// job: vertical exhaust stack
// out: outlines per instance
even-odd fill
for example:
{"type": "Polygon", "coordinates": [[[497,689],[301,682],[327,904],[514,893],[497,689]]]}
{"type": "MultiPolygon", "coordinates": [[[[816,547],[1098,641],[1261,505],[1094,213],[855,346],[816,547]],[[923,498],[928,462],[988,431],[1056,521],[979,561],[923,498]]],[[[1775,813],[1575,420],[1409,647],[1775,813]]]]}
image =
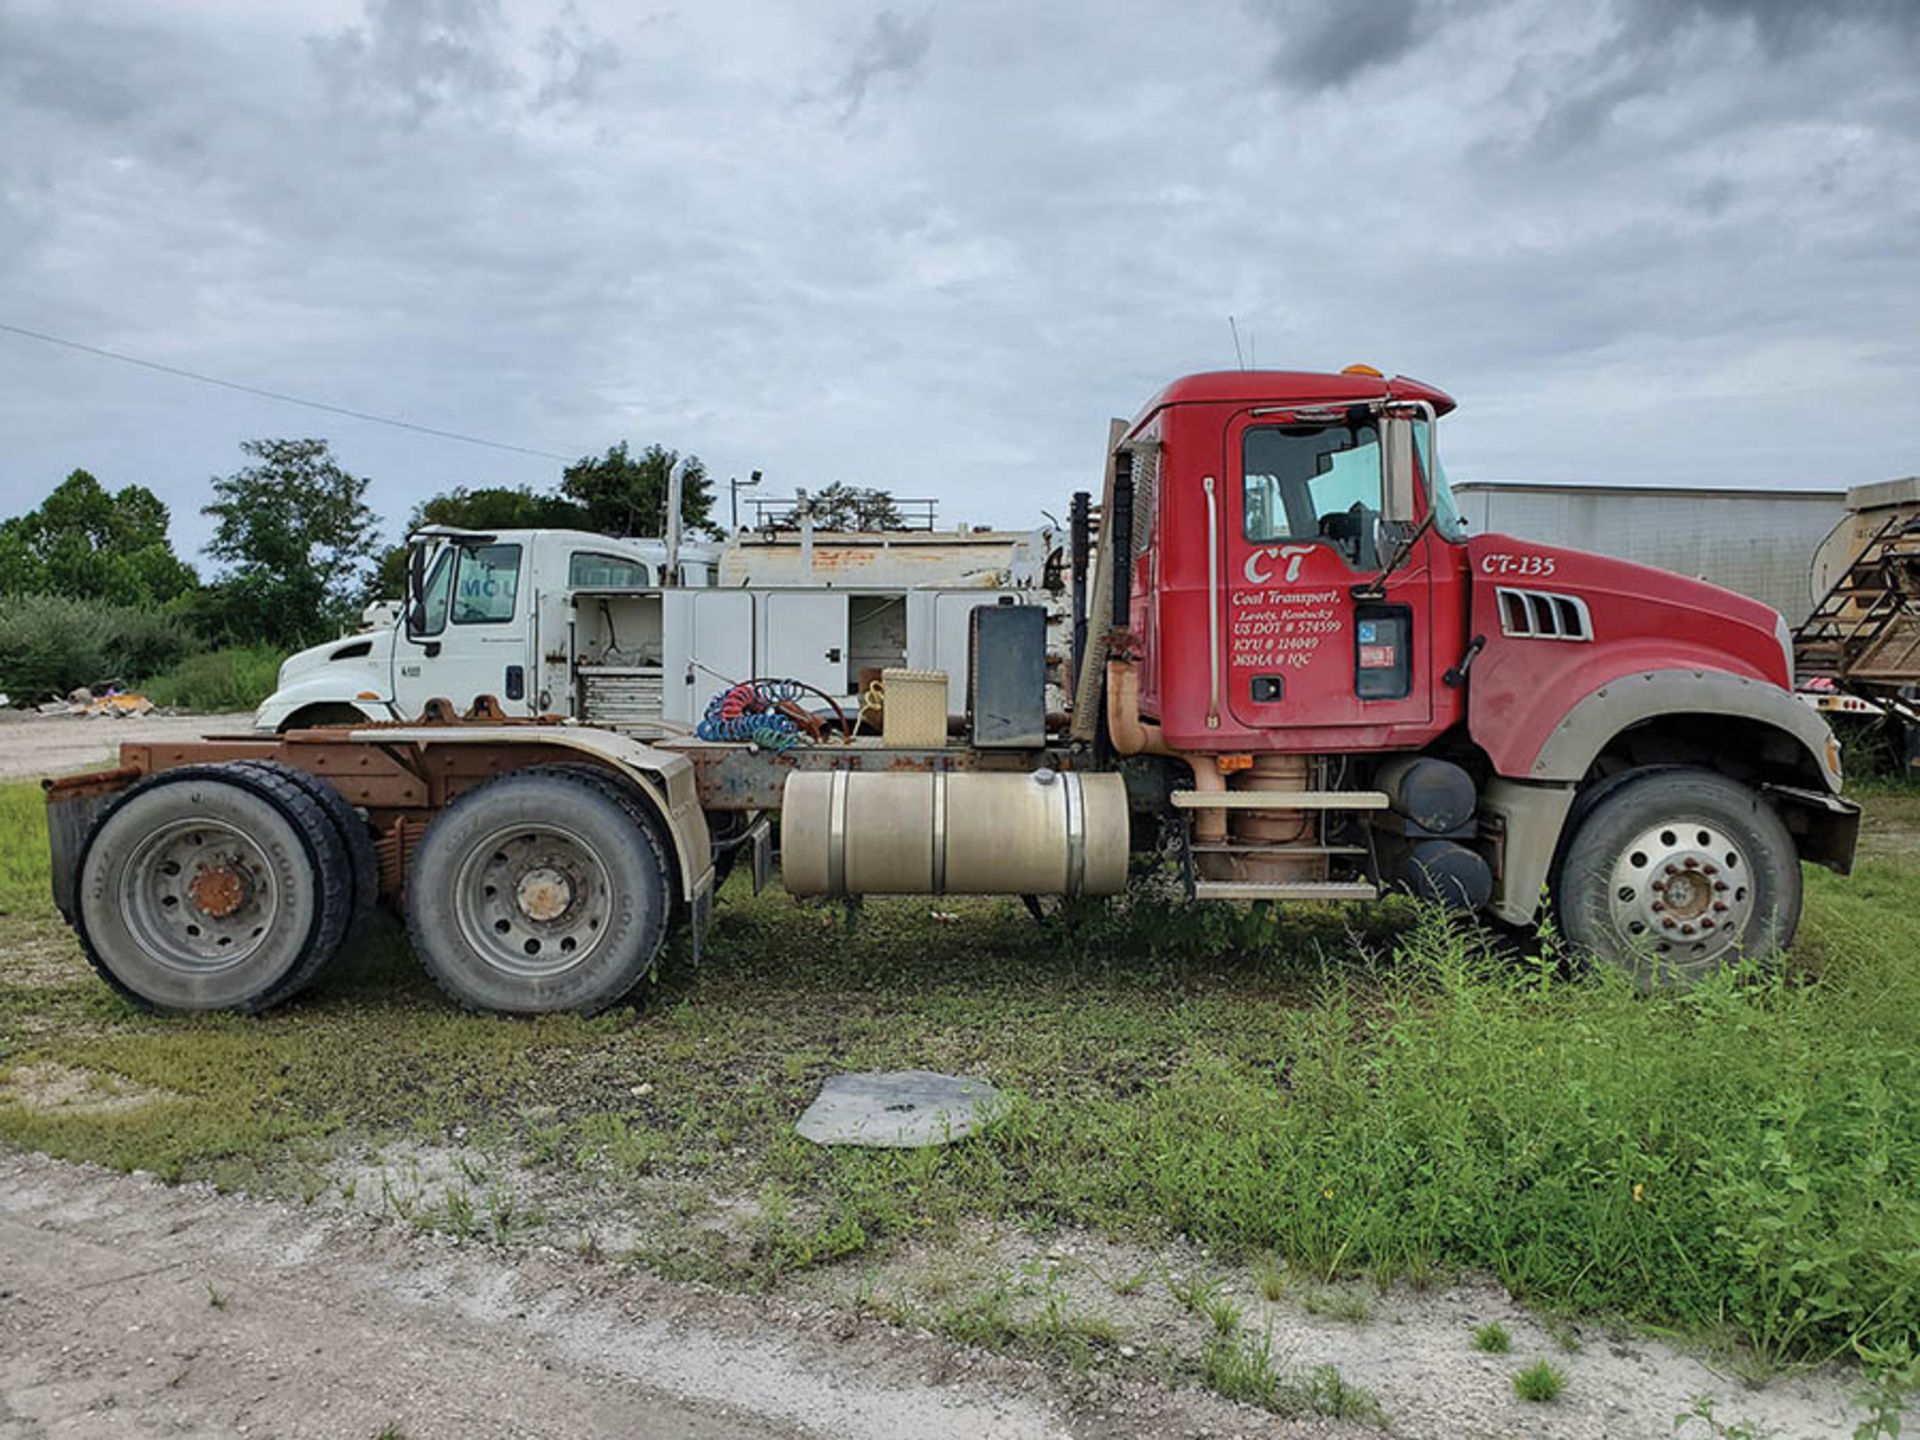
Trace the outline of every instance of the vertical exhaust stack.
{"type": "Polygon", "coordinates": [[[1076,696],[1086,662],[1088,623],[1087,606],[1091,542],[1090,493],[1080,490],[1072,496],[1070,515],[1070,554],[1072,585],[1071,624],[1072,687],[1076,696]]]}
{"type": "Polygon", "coordinates": [[[662,580],[665,586],[678,585],[679,559],[683,526],[682,516],[687,458],[681,457],[676,459],[669,472],[667,491],[667,512],[664,529],[665,557],[662,580]]]}

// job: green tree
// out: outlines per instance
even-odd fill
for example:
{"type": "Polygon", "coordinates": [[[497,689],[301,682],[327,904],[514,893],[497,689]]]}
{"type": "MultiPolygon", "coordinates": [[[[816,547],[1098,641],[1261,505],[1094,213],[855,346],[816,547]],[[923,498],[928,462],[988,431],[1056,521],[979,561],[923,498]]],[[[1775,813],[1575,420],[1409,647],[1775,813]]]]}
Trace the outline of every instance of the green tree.
{"type": "MultiPolygon", "coordinates": [[[[587,528],[615,536],[659,536],[664,533],[669,474],[679,454],[656,444],[648,446],[638,457],[631,456],[624,440],[599,458],[583,457],[563,471],[561,493],[584,508],[587,528]]],[[[688,531],[715,532],[711,514],[714,498],[711,484],[698,457],[689,455],[681,508],[682,523],[688,531]]]]}
{"type": "Polygon", "coordinates": [[[884,489],[851,486],[841,482],[833,482],[809,497],[809,507],[817,527],[830,530],[857,531],[883,531],[903,528],[903,520],[892,494],[884,489]]]}
{"type": "MultiPolygon", "coordinates": [[[[433,496],[414,508],[404,532],[409,535],[426,524],[485,531],[508,529],[585,528],[588,522],[586,509],[560,495],[539,493],[528,486],[459,487],[433,496]]],[[[406,546],[403,542],[384,550],[366,598],[401,598],[405,585],[406,546]]]]}
{"type": "Polygon", "coordinates": [[[0,522],[0,594],[50,594],[144,608],[155,608],[194,589],[199,581],[193,569],[174,554],[168,536],[169,510],[151,491],[133,484],[111,494],[91,473],[77,468],[34,511],[0,522]]]}
{"type": "Polygon", "coordinates": [[[247,441],[240,447],[255,463],[211,483],[216,499],[203,510],[217,522],[206,552],[228,567],[217,586],[215,610],[222,629],[235,641],[268,643],[291,648],[326,638],[348,621],[379,553],[377,518],[364,500],[369,482],[346,471],[333,458],[325,439],[247,441]]]}

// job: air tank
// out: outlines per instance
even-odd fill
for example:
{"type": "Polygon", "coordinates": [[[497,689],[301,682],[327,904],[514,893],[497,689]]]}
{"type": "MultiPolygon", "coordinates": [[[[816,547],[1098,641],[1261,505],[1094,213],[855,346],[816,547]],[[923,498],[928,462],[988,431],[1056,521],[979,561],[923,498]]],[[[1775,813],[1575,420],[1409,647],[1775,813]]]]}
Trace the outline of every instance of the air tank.
{"type": "Polygon", "coordinates": [[[1468,825],[1475,819],[1478,797],[1473,781],[1464,769],[1449,761],[1427,756],[1402,756],[1385,762],[1375,773],[1373,785],[1387,795],[1391,810],[1431,834],[1446,834],[1468,825]]]}
{"type": "Polygon", "coordinates": [[[1042,770],[1030,772],[802,772],[789,775],[784,787],[781,821],[783,885],[798,895],[932,894],[1113,895],[1124,890],[1128,869],[1129,817],[1124,783],[1118,774],[1042,770]]]}

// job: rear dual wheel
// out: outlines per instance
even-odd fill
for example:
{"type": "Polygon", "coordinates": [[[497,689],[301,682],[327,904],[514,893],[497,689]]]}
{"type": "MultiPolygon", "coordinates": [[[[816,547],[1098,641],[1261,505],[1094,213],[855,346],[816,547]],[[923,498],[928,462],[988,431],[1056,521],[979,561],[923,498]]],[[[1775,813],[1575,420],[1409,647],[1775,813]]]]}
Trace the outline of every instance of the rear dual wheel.
{"type": "Polygon", "coordinates": [[[507,1013],[593,1012],[619,1002],[654,967],[668,932],[673,902],[665,848],[646,805],[616,776],[586,766],[545,766],[509,773],[461,796],[430,825],[409,868],[406,911],[415,950],[434,979],[452,998],[470,1009],[507,1013]]]}
{"type": "Polygon", "coordinates": [[[91,963],[115,989],[144,1008],[170,1012],[263,1010],[298,993],[339,949],[358,901],[349,841],[319,799],[276,765],[230,763],[182,767],[130,788],[101,816],[81,857],[76,917],[78,935],[91,963]]]}

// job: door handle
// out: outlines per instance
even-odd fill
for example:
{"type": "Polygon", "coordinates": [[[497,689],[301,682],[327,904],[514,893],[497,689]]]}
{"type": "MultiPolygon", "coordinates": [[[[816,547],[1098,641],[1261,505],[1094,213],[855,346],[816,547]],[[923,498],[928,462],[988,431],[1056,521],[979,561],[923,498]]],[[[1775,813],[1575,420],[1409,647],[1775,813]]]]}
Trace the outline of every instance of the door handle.
{"type": "Polygon", "coordinates": [[[836,663],[840,663],[842,659],[842,650],[838,647],[829,648],[825,653],[825,657],[829,662],[836,663]]]}

